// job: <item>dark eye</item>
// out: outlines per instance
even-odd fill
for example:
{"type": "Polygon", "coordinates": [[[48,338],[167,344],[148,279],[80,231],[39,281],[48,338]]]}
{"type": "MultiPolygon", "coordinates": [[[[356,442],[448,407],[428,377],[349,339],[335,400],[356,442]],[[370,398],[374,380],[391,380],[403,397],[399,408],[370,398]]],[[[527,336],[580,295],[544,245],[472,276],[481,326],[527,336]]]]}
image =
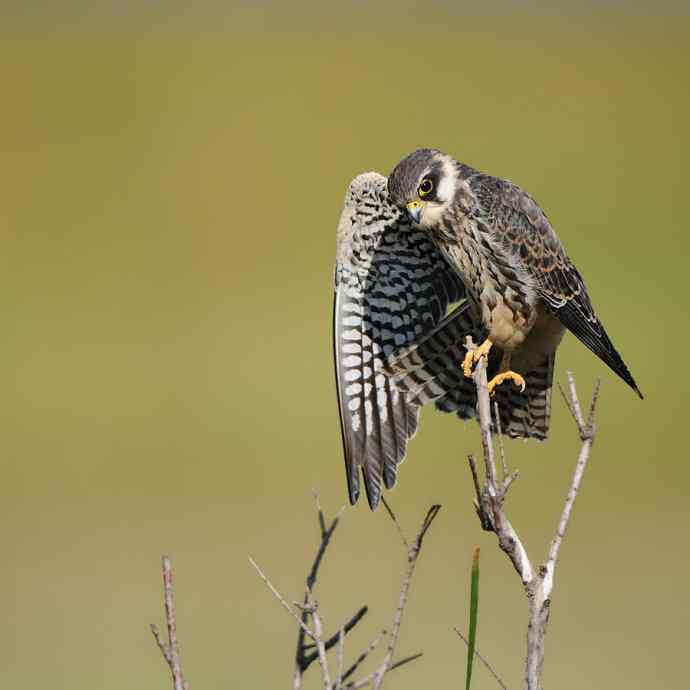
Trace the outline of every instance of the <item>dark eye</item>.
{"type": "Polygon", "coordinates": [[[432,191],[434,186],[432,180],[428,178],[423,179],[418,188],[418,195],[423,198],[429,195],[432,191]]]}

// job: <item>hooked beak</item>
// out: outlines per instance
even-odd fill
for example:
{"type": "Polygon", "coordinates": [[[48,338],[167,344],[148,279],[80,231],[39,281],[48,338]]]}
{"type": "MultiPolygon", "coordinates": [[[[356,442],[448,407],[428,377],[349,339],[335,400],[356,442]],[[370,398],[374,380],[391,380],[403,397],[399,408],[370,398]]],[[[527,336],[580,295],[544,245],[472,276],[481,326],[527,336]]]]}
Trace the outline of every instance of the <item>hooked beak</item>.
{"type": "Polygon", "coordinates": [[[419,224],[423,210],[423,202],[418,200],[414,200],[407,203],[406,205],[407,213],[414,223],[419,224]]]}

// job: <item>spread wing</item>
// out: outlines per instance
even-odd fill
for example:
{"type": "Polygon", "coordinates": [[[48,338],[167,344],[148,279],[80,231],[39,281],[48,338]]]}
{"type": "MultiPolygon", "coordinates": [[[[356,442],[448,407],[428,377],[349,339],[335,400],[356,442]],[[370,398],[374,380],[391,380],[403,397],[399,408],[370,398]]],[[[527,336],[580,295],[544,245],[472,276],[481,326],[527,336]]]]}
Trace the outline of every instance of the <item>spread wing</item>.
{"type": "Polygon", "coordinates": [[[614,346],[595,312],[581,276],[565,252],[546,216],[535,201],[525,191],[508,181],[478,173],[467,180],[477,200],[476,219],[498,243],[509,265],[516,266],[527,273],[547,307],[570,331],[642,397],[629,370],[614,346]]]}
{"type": "Polygon", "coordinates": [[[374,510],[380,501],[381,484],[390,489],[396,480],[398,466],[404,458],[408,441],[417,429],[419,406],[406,401],[405,396],[396,389],[384,368],[387,357],[432,329],[445,316],[448,305],[464,297],[462,285],[433,244],[423,233],[412,230],[388,202],[385,178],[371,173],[357,178],[349,189],[339,227],[333,324],[335,368],[341,428],[350,501],[354,504],[360,495],[359,471],[361,467],[369,505],[374,510]]]}

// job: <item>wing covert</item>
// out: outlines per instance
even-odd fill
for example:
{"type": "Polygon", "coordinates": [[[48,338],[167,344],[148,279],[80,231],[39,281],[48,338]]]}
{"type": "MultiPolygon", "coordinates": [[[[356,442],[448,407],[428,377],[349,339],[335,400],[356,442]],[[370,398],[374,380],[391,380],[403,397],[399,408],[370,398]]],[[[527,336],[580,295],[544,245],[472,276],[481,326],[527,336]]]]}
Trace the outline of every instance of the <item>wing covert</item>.
{"type": "Polygon", "coordinates": [[[467,180],[478,204],[476,211],[478,223],[484,226],[501,252],[528,274],[535,289],[549,309],[574,335],[603,361],[642,397],[633,378],[596,315],[582,277],[566,253],[544,212],[529,194],[509,181],[483,174],[475,174],[467,180]]]}

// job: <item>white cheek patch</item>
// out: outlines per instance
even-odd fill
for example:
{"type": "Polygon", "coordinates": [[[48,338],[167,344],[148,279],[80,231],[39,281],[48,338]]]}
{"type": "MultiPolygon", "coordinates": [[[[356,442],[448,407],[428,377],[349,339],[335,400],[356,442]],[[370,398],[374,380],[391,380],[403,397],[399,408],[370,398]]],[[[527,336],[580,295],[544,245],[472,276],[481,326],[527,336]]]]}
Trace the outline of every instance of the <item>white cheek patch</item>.
{"type": "Polygon", "coordinates": [[[454,166],[444,159],[443,164],[443,174],[440,180],[437,192],[437,197],[440,202],[444,204],[452,199],[454,195],[457,179],[457,173],[454,166]]]}
{"type": "Polygon", "coordinates": [[[454,176],[445,173],[440,181],[438,188],[437,195],[438,200],[442,203],[449,201],[453,195],[455,184],[455,180],[454,176]]]}

